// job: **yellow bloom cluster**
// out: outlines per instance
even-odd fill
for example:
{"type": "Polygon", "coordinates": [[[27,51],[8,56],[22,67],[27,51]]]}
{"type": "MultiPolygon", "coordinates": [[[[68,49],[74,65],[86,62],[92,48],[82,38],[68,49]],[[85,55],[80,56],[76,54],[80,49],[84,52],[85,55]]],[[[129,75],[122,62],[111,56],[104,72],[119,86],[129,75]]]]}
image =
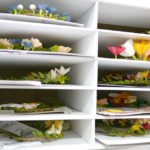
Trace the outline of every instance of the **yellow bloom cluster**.
{"type": "Polygon", "coordinates": [[[134,125],[132,125],[130,129],[133,131],[139,131],[140,129],[139,125],[139,121],[136,121],[134,125]]]}

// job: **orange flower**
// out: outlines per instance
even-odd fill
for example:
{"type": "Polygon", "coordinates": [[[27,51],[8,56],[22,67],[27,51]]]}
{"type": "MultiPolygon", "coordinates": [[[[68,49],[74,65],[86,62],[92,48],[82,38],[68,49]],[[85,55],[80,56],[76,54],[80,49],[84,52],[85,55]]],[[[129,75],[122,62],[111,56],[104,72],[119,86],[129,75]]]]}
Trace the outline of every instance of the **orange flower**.
{"type": "Polygon", "coordinates": [[[129,97],[130,95],[131,97],[131,94],[124,92],[120,94],[119,93],[117,97],[120,99],[129,97]]]}

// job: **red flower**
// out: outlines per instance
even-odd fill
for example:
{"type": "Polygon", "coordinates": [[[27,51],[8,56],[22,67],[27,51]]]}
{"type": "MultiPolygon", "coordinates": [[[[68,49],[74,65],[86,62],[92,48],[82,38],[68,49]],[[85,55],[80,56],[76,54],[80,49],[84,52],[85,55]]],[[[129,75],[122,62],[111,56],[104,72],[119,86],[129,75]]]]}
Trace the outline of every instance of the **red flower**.
{"type": "Polygon", "coordinates": [[[125,48],[121,46],[115,47],[108,46],[108,50],[109,49],[111,53],[115,55],[115,59],[116,58],[118,57],[116,56],[125,50],[125,48]]]}
{"type": "Polygon", "coordinates": [[[150,128],[150,124],[146,122],[147,123],[143,123],[142,125],[145,130],[149,130],[150,128]]]}

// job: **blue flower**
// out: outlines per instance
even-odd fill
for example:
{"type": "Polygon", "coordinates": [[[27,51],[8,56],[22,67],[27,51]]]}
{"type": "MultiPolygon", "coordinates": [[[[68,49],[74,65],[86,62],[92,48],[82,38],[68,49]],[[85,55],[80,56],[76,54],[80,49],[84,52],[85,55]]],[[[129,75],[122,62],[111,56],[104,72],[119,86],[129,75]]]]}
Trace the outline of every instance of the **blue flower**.
{"type": "Polygon", "coordinates": [[[25,47],[27,50],[32,48],[33,47],[33,43],[29,40],[27,39],[23,39],[21,43],[21,45],[25,47]]]}
{"type": "Polygon", "coordinates": [[[66,16],[65,22],[66,21],[71,21],[71,17],[70,16],[66,16]]]}
{"type": "Polygon", "coordinates": [[[62,13],[58,16],[63,17],[68,16],[68,13],[66,12],[62,13]]]}
{"type": "Polygon", "coordinates": [[[39,3],[37,7],[38,10],[42,10],[45,11],[48,7],[48,5],[44,3],[39,3]]]}
{"type": "Polygon", "coordinates": [[[71,17],[69,16],[67,12],[63,12],[65,13],[62,13],[58,16],[61,17],[66,17],[65,21],[71,21],[71,17]]]}
{"type": "Polygon", "coordinates": [[[11,11],[18,10],[17,6],[19,5],[12,5],[10,9],[11,11]]]}
{"type": "Polygon", "coordinates": [[[19,5],[12,5],[8,11],[9,14],[11,11],[18,10],[17,6],[19,5]]]}
{"type": "Polygon", "coordinates": [[[49,14],[55,14],[56,12],[56,8],[55,7],[51,7],[49,5],[47,9],[49,14]]]}
{"type": "Polygon", "coordinates": [[[9,39],[9,42],[12,44],[19,44],[20,45],[21,44],[21,40],[19,39],[9,39]]]}

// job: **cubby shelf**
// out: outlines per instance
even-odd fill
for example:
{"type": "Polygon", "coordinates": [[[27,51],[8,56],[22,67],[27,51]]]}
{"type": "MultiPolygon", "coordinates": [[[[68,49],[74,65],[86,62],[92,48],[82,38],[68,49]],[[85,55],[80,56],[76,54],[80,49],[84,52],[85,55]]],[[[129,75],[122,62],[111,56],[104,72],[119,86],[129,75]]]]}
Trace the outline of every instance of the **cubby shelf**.
{"type": "MultiPolygon", "coordinates": [[[[41,52],[17,50],[0,50],[0,73],[8,75],[13,74],[21,74],[33,71],[48,71],[57,67],[63,66],[72,68],[68,75],[70,77],[70,81],[65,85],[46,85],[36,86],[0,85],[0,104],[6,102],[23,102],[27,98],[31,100],[39,100],[50,103],[52,99],[55,100],[56,96],[58,100],[73,110],[71,114],[53,114],[27,115],[0,115],[0,121],[29,121],[52,120],[66,120],[70,121],[72,127],[70,131],[65,132],[63,138],[55,141],[40,143],[33,145],[26,144],[20,147],[12,145],[8,146],[8,150],[10,148],[17,150],[46,150],[51,148],[54,149],[69,149],[73,148],[80,149],[116,149],[112,146],[108,146],[100,140],[104,137],[99,135],[98,136],[98,140],[94,138],[98,135],[95,133],[95,121],[101,119],[150,118],[150,115],[122,116],[104,116],[96,114],[96,104],[98,92],[99,94],[111,91],[127,91],[139,95],[144,92],[144,97],[148,98],[149,96],[150,87],[114,86],[97,86],[99,78],[104,72],[119,71],[135,71],[150,70],[150,62],[146,61],[118,59],[114,59],[112,54],[107,49],[108,46],[117,46],[123,44],[128,38],[137,39],[146,39],[150,40],[150,35],[142,33],[125,32],[121,31],[116,31],[105,29],[101,29],[101,24],[116,25],[143,28],[145,31],[148,30],[150,21],[149,16],[150,9],[147,0],[140,1],[140,0],[127,1],[113,0],[60,0],[27,0],[6,0],[4,1],[0,0],[0,13],[6,13],[9,7],[14,4],[23,4],[25,8],[28,8],[31,3],[36,4],[40,2],[43,2],[56,7],[61,12],[66,11],[72,17],[72,21],[75,25],[80,24],[84,24],[84,27],[67,26],[66,22],[64,25],[57,24],[57,20],[53,25],[46,22],[42,18],[38,18],[31,19],[30,16],[26,16],[26,21],[19,16],[20,19],[10,18],[8,14],[6,19],[4,15],[0,15],[0,38],[14,38],[25,39],[34,37],[39,39],[43,44],[44,46],[48,48],[56,44],[72,47],[72,53],[62,53],[41,52]],[[100,29],[97,29],[97,24],[99,24],[100,29]]],[[[122,147],[118,147],[120,150],[122,147]]]]}

